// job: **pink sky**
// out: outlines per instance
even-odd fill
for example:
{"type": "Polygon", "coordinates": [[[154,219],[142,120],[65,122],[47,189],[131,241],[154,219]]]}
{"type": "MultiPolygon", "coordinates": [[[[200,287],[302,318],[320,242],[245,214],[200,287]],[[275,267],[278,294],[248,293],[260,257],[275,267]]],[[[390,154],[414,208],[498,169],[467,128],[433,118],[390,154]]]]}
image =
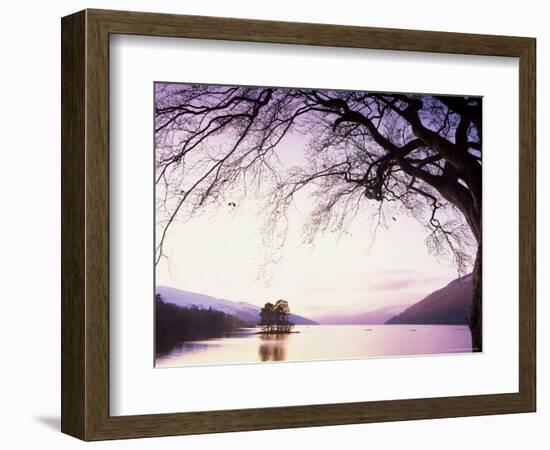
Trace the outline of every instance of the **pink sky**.
{"type": "MultiPolygon", "coordinates": [[[[413,303],[457,277],[457,270],[447,261],[441,261],[429,254],[425,242],[427,230],[414,219],[401,214],[392,220],[389,228],[379,228],[373,241],[373,224],[368,211],[363,211],[343,234],[326,234],[318,236],[313,247],[303,243],[301,228],[312,206],[312,199],[304,192],[289,213],[289,227],[286,244],[277,255],[277,261],[269,263],[270,254],[262,239],[262,200],[250,195],[234,207],[226,205],[234,198],[229,198],[218,206],[209,206],[200,216],[174,223],[168,235],[164,250],[170,260],[162,260],[156,268],[156,284],[168,286],[236,301],[244,301],[259,305],[281,298],[288,300],[293,312],[312,318],[329,314],[364,312],[384,306],[413,303]]],[[[303,160],[304,139],[294,135],[284,141],[277,153],[284,166],[299,165],[303,160]]]]}

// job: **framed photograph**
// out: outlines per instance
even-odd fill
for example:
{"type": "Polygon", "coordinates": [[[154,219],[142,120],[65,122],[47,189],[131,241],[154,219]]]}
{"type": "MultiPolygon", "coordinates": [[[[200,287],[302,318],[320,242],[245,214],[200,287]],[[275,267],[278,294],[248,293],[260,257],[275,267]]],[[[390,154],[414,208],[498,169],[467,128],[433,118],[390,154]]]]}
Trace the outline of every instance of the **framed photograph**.
{"type": "Polygon", "coordinates": [[[527,38],[97,10],[87,10],[62,18],[62,431],[85,440],[97,440],[526,412],[536,408],[535,257],[535,38],[527,38]]]}

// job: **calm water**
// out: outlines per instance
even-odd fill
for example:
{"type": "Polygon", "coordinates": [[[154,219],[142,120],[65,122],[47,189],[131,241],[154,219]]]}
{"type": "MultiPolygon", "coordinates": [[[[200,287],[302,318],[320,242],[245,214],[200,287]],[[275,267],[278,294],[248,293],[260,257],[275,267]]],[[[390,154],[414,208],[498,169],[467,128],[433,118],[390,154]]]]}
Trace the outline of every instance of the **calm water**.
{"type": "Polygon", "coordinates": [[[293,328],[299,333],[267,336],[258,334],[258,329],[242,329],[232,333],[228,337],[181,343],[163,355],[157,355],[155,367],[173,367],[191,365],[233,364],[240,363],[256,363],[264,361],[293,361],[326,360],[405,355],[460,353],[471,351],[471,338],[468,326],[444,325],[304,325],[293,328]]]}

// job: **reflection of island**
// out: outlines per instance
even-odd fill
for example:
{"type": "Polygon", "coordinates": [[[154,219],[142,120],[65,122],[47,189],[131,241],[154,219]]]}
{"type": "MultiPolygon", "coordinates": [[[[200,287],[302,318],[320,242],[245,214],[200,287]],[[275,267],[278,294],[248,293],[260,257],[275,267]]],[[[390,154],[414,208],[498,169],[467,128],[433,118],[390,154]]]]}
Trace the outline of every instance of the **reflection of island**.
{"type": "Polygon", "coordinates": [[[286,360],[286,344],[287,334],[277,333],[272,334],[262,334],[261,337],[262,341],[268,341],[261,344],[259,348],[259,356],[262,362],[269,361],[282,361],[286,360]]]}

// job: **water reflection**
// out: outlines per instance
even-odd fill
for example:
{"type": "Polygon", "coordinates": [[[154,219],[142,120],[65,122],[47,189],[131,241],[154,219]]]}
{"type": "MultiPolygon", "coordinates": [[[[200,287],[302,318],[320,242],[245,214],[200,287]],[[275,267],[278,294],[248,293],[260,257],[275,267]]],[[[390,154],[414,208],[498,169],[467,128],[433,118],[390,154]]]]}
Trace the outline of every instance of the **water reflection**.
{"type": "Polygon", "coordinates": [[[286,341],[288,337],[288,334],[283,334],[280,333],[276,334],[263,334],[259,336],[263,342],[259,348],[259,357],[262,362],[269,361],[282,361],[286,360],[286,341]]]}
{"type": "Polygon", "coordinates": [[[230,364],[293,361],[309,361],[362,358],[370,357],[471,352],[471,338],[468,326],[435,325],[316,325],[314,326],[296,326],[297,333],[287,334],[262,334],[253,328],[240,330],[223,337],[184,342],[167,348],[157,341],[156,367],[172,367],[196,365],[230,364]]]}
{"type": "Polygon", "coordinates": [[[170,358],[171,356],[193,351],[204,350],[210,346],[206,343],[198,342],[181,342],[169,343],[157,342],[156,347],[156,359],[170,358]]]}

